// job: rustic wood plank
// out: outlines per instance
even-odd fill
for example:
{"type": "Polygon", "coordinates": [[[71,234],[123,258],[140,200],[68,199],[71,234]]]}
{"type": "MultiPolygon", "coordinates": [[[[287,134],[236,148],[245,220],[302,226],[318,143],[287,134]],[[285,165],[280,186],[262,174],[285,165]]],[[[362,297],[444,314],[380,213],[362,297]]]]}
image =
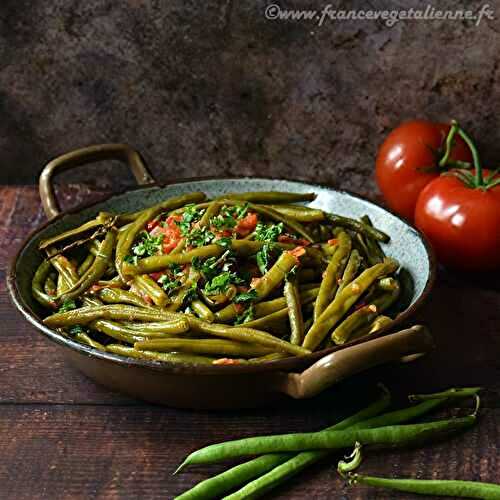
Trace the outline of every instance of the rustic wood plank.
{"type": "MultiPolygon", "coordinates": [[[[0,497],[5,500],[37,499],[132,498],[171,498],[203,479],[225,469],[226,465],[193,467],[176,476],[170,474],[187,453],[200,446],[225,439],[253,435],[257,431],[266,433],[304,430],[310,427],[311,412],[289,414],[284,420],[280,412],[270,411],[265,417],[259,412],[221,416],[207,413],[168,410],[156,407],[122,408],[59,406],[7,406],[0,412],[0,447],[2,454],[0,465],[0,497]]],[[[441,443],[414,450],[366,453],[367,457],[362,467],[363,471],[383,475],[473,479],[498,482],[499,458],[495,448],[499,438],[500,409],[487,411],[479,425],[463,434],[441,443]]],[[[303,473],[278,490],[272,498],[286,499],[313,498],[385,499],[390,498],[422,498],[377,492],[369,488],[348,489],[334,472],[339,453],[336,458],[303,473]]]]}

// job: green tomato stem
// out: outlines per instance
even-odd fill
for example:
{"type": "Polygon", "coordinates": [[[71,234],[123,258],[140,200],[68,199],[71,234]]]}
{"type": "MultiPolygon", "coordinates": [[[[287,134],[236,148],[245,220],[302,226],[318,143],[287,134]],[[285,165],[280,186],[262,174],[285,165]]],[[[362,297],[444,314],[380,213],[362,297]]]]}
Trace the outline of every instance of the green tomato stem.
{"type": "Polygon", "coordinates": [[[458,133],[466,143],[470,150],[472,154],[475,171],[475,187],[484,187],[484,181],[482,172],[482,168],[478,152],[476,147],[472,140],[469,136],[462,128],[458,127],[458,133]]]}
{"type": "Polygon", "coordinates": [[[457,121],[453,120],[445,142],[445,152],[438,164],[438,167],[441,169],[447,166],[451,152],[455,136],[458,131],[459,127],[457,121]]]}

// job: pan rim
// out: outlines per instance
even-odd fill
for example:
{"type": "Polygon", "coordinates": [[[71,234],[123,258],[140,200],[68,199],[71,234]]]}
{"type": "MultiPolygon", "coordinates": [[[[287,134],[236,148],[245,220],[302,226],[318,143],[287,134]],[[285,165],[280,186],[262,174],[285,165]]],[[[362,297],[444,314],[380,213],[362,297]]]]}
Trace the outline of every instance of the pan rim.
{"type": "Polygon", "coordinates": [[[163,372],[196,375],[253,374],[278,371],[297,370],[308,366],[330,353],[362,343],[367,339],[361,339],[299,357],[291,357],[259,364],[223,365],[207,365],[173,362],[167,362],[132,358],[98,350],[62,336],[56,331],[45,326],[24,299],[17,285],[16,272],[16,265],[20,255],[29,242],[54,222],[68,215],[77,214],[98,204],[135,191],[157,189],[194,182],[215,180],[226,181],[244,180],[281,181],[294,182],[312,188],[316,187],[347,195],[372,205],[390,214],[401,221],[408,229],[414,232],[424,246],[429,264],[429,275],[421,293],[415,302],[397,316],[392,324],[369,337],[373,339],[387,334],[392,330],[404,324],[427,300],[436,280],[437,264],[435,255],[429,242],[425,235],[411,225],[403,218],[389,209],[363,196],[344,189],[338,189],[325,183],[312,182],[297,178],[262,176],[257,177],[241,176],[200,176],[180,179],[170,179],[165,182],[131,187],[108,195],[89,203],[83,203],[62,212],[29,233],[20,245],[10,262],[6,279],[7,288],[12,301],[23,317],[50,340],[61,346],[69,348],[83,355],[103,361],[131,367],[150,369],[163,372]]]}

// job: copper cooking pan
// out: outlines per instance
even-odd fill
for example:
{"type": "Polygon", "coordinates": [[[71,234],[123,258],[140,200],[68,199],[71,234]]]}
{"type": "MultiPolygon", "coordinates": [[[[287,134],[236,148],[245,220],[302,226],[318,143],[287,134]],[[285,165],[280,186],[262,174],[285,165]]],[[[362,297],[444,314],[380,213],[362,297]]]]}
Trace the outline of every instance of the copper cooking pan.
{"type": "Polygon", "coordinates": [[[431,250],[422,235],[397,216],[374,204],[350,193],[315,184],[269,178],[211,179],[193,179],[171,182],[164,185],[157,185],[139,154],[124,144],[104,144],[80,149],[59,157],[47,164],[40,177],[40,193],[42,204],[49,221],[30,235],[22,245],[12,263],[7,278],[8,289],[14,303],[21,313],[41,333],[56,343],[64,356],[81,371],[100,384],[138,398],[175,407],[209,409],[254,407],[269,404],[287,396],[294,398],[310,398],[339,381],[367,369],[387,362],[412,359],[432,349],[432,339],[425,327],[417,326],[391,334],[384,330],[367,340],[361,340],[307,355],[256,365],[215,366],[162,363],[128,358],[98,351],[62,336],[42,323],[43,312],[31,296],[30,281],[41,260],[37,247],[40,240],[81,224],[101,211],[117,212],[134,211],[171,196],[192,191],[203,191],[212,196],[234,191],[263,190],[316,192],[319,197],[310,205],[354,217],[368,214],[376,225],[393,236],[386,252],[398,259],[406,270],[404,306],[397,316],[393,328],[408,320],[429,294],[435,275],[435,263],[431,250]],[[141,187],[105,198],[99,202],[60,213],[52,182],[54,174],[93,162],[104,160],[119,160],[128,165],[141,187]]]}

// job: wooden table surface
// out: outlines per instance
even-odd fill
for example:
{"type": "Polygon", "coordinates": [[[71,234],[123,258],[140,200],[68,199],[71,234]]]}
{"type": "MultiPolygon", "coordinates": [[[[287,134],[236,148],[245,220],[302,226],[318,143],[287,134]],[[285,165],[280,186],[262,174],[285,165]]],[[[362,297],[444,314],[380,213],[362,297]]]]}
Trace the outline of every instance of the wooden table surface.
{"type": "MultiPolygon", "coordinates": [[[[20,317],[7,296],[4,277],[11,258],[27,234],[45,220],[35,187],[0,187],[0,270],[2,274],[0,289],[1,330],[0,345],[0,499],[172,498],[198,481],[225,468],[221,466],[191,468],[176,476],[170,474],[187,453],[207,443],[256,434],[316,430],[366,403],[375,381],[384,381],[398,397],[413,391],[433,391],[455,385],[481,385],[485,387],[482,416],[476,427],[445,442],[414,450],[377,452],[367,455],[362,472],[391,476],[409,476],[423,478],[456,478],[500,482],[499,444],[500,416],[500,297],[498,275],[472,278],[440,271],[434,294],[415,319],[427,324],[434,334],[437,347],[432,354],[412,364],[380,368],[358,376],[308,401],[291,401],[286,407],[232,412],[199,412],[171,409],[142,403],[97,386],[66,363],[60,351],[20,317]]],[[[335,473],[336,458],[300,474],[267,498],[286,499],[312,498],[365,499],[409,498],[415,497],[365,488],[349,488],[335,473]]],[[[73,204],[93,195],[86,190],[74,187],[64,190],[65,199],[73,204]]]]}

